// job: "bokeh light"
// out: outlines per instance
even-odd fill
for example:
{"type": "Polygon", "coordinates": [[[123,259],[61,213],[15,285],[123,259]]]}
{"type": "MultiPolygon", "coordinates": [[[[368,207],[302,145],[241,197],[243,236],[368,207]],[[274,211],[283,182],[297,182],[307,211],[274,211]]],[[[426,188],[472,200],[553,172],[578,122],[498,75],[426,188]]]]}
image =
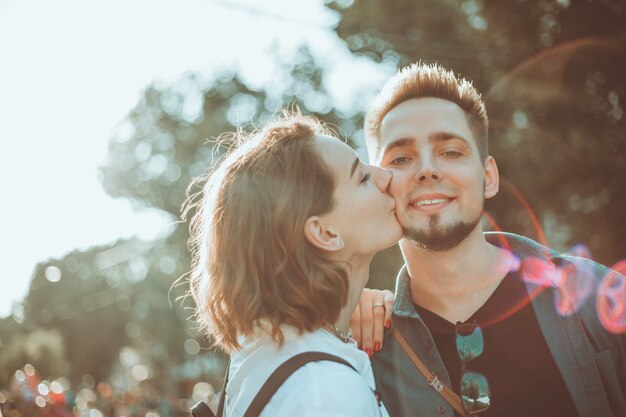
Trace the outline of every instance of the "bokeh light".
{"type": "Polygon", "coordinates": [[[41,408],[45,407],[46,405],[46,400],[41,396],[36,396],[35,401],[36,405],[41,408]]]}
{"type": "Polygon", "coordinates": [[[31,364],[26,364],[24,367],[24,371],[27,376],[31,376],[31,377],[35,375],[35,369],[33,365],[31,364]]]}
{"type": "Polygon", "coordinates": [[[89,388],[93,388],[95,385],[95,380],[92,375],[86,374],[81,377],[83,385],[89,388]]]}
{"type": "Polygon", "coordinates": [[[46,279],[50,282],[54,283],[60,281],[62,277],[62,273],[60,268],[56,266],[52,265],[47,267],[46,268],[44,274],[46,279]]]}
{"type": "Polygon", "coordinates": [[[200,351],[200,344],[194,339],[187,339],[184,343],[184,348],[186,352],[190,355],[197,355],[200,351]]]}
{"type": "Polygon", "coordinates": [[[121,363],[124,367],[129,368],[136,365],[140,362],[140,356],[137,350],[131,347],[123,347],[120,351],[119,355],[119,359],[121,363]]]}
{"type": "Polygon", "coordinates": [[[18,382],[22,382],[25,381],[26,377],[25,373],[21,370],[17,370],[15,373],[15,378],[18,382]]]}
{"type": "Polygon", "coordinates": [[[56,380],[51,383],[50,390],[54,393],[59,394],[63,393],[64,389],[63,385],[60,381],[56,380]]]}
{"type": "Polygon", "coordinates": [[[40,395],[44,396],[44,397],[48,395],[50,391],[47,385],[43,382],[37,386],[37,391],[38,391],[40,395]]]}
{"type": "Polygon", "coordinates": [[[91,409],[89,412],[89,417],[104,417],[101,411],[97,409],[91,409]]]}
{"type": "Polygon", "coordinates": [[[144,381],[150,378],[151,376],[151,370],[148,366],[144,365],[136,365],[132,367],[131,372],[132,377],[137,381],[144,381]]]}

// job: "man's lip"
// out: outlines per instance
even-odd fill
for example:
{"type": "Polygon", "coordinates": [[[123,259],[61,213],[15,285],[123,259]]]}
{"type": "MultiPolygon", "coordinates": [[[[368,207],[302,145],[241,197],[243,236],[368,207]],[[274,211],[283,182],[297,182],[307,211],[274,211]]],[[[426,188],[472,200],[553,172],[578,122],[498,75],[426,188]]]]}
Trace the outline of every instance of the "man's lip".
{"type": "Polygon", "coordinates": [[[427,213],[437,212],[447,206],[455,198],[444,194],[436,193],[434,194],[424,194],[412,200],[409,206],[412,209],[427,213]]]}
{"type": "Polygon", "coordinates": [[[454,199],[454,197],[444,194],[438,193],[434,193],[432,194],[423,194],[411,200],[410,203],[411,206],[416,206],[418,203],[426,201],[439,200],[445,200],[449,201],[454,199]]]}

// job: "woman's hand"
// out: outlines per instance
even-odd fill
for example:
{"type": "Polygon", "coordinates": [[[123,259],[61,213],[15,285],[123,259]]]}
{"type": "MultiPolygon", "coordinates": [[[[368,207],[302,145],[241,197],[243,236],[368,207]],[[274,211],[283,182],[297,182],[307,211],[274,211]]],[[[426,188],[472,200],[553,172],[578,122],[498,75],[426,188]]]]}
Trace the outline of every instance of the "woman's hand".
{"type": "Polygon", "coordinates": [[[372,357],[374,352],[378,351],[382,348],[384,333],[384,328],[391,328],[391,317],[394,294],[388,290],[379,290],[364,288],[360,301],[351,317],[350,324],[353,339],[357,341],[359,347],[372,357]]]}

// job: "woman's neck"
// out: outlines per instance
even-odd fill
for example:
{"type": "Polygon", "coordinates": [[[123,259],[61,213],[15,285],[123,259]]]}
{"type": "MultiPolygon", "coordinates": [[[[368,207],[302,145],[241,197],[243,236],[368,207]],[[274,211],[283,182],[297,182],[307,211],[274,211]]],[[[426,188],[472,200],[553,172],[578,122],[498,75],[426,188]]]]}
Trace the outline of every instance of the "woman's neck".
{"type": "Polygon", "coordinates": [[[353,262],[348,270],[348,279],[349,287],[347,301],[343,308],[341,310],[338,319],[334,324],[341,330],[347,333],[349,329],[351,316],[359,302],[364,288],[369,278],[370,260],[357,264],[353,262]]]}

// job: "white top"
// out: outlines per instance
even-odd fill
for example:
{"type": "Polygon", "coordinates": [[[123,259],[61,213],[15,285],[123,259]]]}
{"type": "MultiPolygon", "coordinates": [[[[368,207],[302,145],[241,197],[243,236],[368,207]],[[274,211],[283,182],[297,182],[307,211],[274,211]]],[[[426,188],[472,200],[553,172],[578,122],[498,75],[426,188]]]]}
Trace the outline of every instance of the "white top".
{"type": "Polygon", "coordinates": [[[242,350],[232,353],[229,379],[226,390],[225,415],[229,417],[241,417],[271,373],[286,360],[297,354],[308,351],[317,351],[326,352],[340,357],[349,362],[358,372],[342,364],[329,361],[311,362],[296,370],[276,392],[262,412],[261,417],[299,416],[308,417],[389,417],[383,405],[379,407],[373,392],[375,384],[368,355],[358,349],[355,342],[345,343],[326,330],[320,329],[311,333],[298,334],[293,327],[281,326],[285,339],[284,345],[279,349],[273,344],[269,335],[262,333],[252,342],[245,340],[241,341],[242,350]]]}

